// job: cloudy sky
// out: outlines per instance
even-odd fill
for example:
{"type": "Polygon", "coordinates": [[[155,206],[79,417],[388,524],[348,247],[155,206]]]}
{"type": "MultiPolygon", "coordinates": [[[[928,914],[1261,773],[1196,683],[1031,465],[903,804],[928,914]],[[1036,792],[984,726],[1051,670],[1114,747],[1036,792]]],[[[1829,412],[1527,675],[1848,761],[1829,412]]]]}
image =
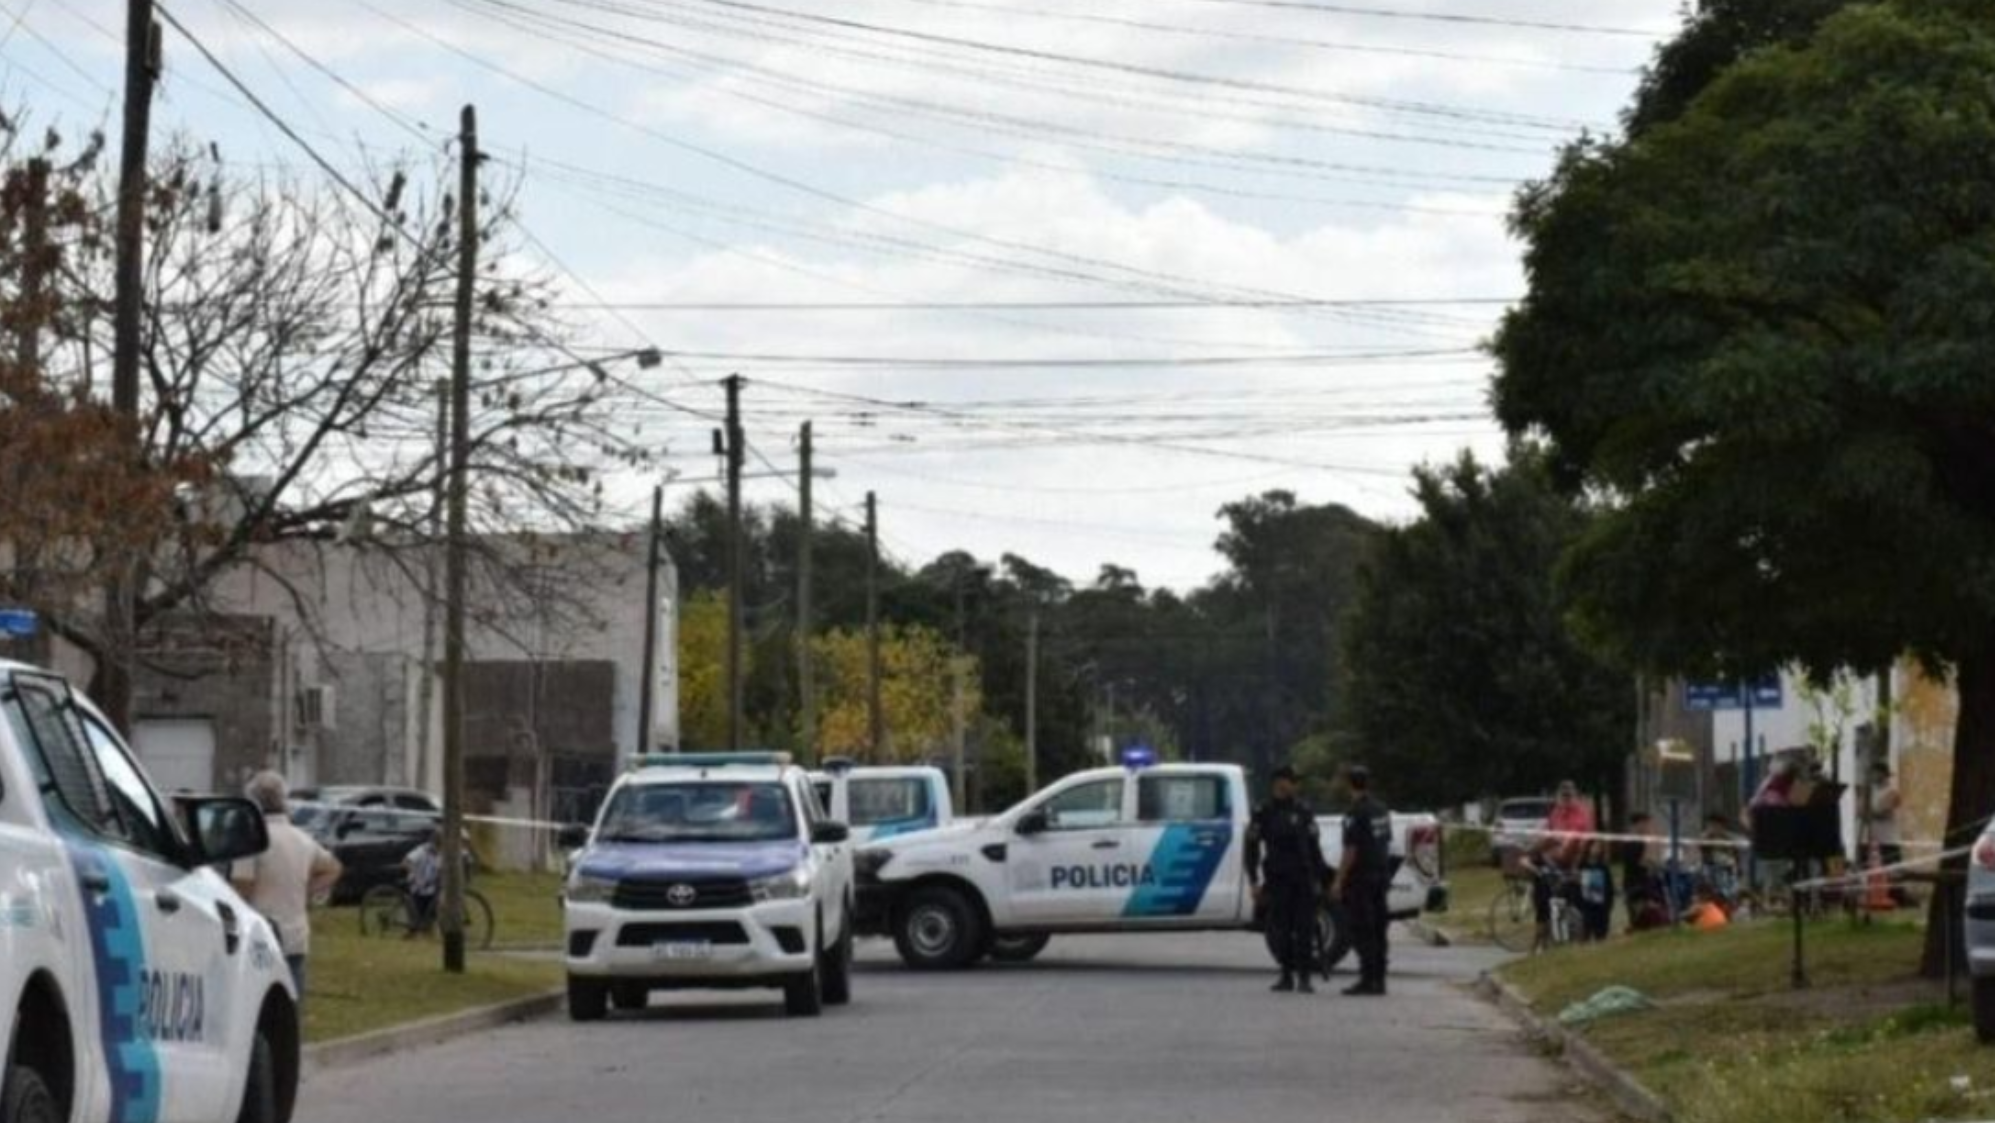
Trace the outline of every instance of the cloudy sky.
{"type": "MultiPolygon", "coordinates": [[[[1474,349],[1523,282],[1502,215],[1516,185],[1545,171],[1558,144],[1585,128],[1610,129],[1655,41],[1677,24],[1674,0],[735,0],[173,0],[165,6],[324,157],[357,174],[442,145],[464,103],[475,103],[495,174],[517,183],[531,255],[563,279],[566,317],[604,350],[652,345],[674,354],[622,408],[629,435],[667,450],[681,481],[713,476],[707,422],[676,407],[717,411],[722,376],[740,372],[756,471],[791,470],[797,425],[815,421],[825,505],[851,519],[867,490],[879,492],[885,547],[912,563],[949,548],[1022,553],[1083,580],[1112,560],[1157,585],[1192,586],[1216,571],[1214,510],[1225,500],[1277,486],[1389,520],[1408,517],[1407,467],[1501,444],[1484,405],[1488,365],[1474,349]]],[[[109,0],[0,0],[0,103],[76,129],[109,120],[119,83],[122,6],[109,0]]],[[[309,159],[171,31],[156,126],[215,140],[234,164],[275,169],[309,159]]],[[[625,476],[613,493],[633,510],[652,480],[625,476]]],[[[758,500],[793,498],[790,482],[772,477],[752,484],[758,500]]]]}

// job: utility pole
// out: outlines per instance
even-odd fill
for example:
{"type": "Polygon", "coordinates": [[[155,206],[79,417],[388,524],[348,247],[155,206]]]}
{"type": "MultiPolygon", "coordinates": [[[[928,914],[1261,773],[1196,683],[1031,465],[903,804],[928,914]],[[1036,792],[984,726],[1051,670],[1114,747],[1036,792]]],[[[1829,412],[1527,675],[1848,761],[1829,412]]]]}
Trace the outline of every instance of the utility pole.
{"type": "MultiPolygon", "coordinates": [[[[138,433],[145,211],[150,114],[153,90],[159,69],[161,48],[159,28],[153,17],[152,0],[127,0],[124,107],[114,249],[114,294],[113,411],[131,429],[133,461],[139,460],[138,433]]],[[[136,624],[134,574],[121,571],[107,583],[105,604],[108,665],[98,667],[99,699],[112,723],[130,735],[136,624]]]]}
{"type": "Polygon", "coordinates": [[[1026,788],[1028,794],[1038,791],[1037,774],[1037,682],[1039,635],[1039,613],[1036,606],[1029,612],[1027,639],[1025,696],[1026,700],[1025,731],[1025,756],[1026,788]]]}
{"type": "Polygon", "coordinates": [[[658,582],[662,550],[662,506],[664,489],[661,485],[654,488],[648,546],[644,609],[644,632],[636,752],[641,755],[651,751],[656,678],[659,604],[658,582]]]}
{"type": "Polygon", "coordinates": [[[437,546],[444,541],[445,508],[448,504],[452,397],[450,379],[438,379],[435,385],[437,407],[434,450],[437,464],[433,485],[433,500],[428,522],[428,542],[424,565],[425,578],[423,627],[422,674],[418,698],[418,729],[417,756],[408,778],[410,786],[428,789],[435,695],[437,606],[443,595],[438,569],[437,546]]]}
{"type": "Polygon", "coordinates": [[[38,375],[40,364],[40,335],[43,324],[44,281],[50,264],[47,223],[50,165],[46,159],[34,158],[26,166],[26,197],[23,206],[22,276],[20,302],[25,313],[17,340],[17,365],[23,371],[38,375]]]}
{"type": "Polygon", "coordinates": [[[441,921],[444,969],[451,973],[464,973],[466,955],[463,913],[464,688],[468,471],[470,447],[469,413],[472,324],[478,253],[478,165],[480,160],[474,107],[468,105],[462,110],[460,139],[459,237],[451,389],[451,420],[446,553],[446,604],[444,657],[444,814],[441,844],[441,921]]]}
{"type": "Polygon", "coordinates": [[[967,790],[965,772],[966,745],[965,680],[967,670],[965,608],[965,594],[960,574],[955,588],[956,634],[957,650],[952,657],[953,779],[953,802],[960,815],[967,807],[967,790]]]}
{"type": "Polygon", "coordinates": [[[800,472],[799,478],[800,522],[798,573],[797,673],[799,686],[802,746],[805,759],[813,763],[818,762],[814,669],[812,655],[812,638],[814,627],[812,598],[813,586],[814,519],[813,500],[813,434],[811,421],[801,425],[799,437],[800,472]]]}
{"type": "Polygon", "coordinates": [[[878,616],[878,534],[876,493],[868,491],[865,502],[865,531],[868,547],[865,584],[866,604],[865,608],[868,654],[869,759],[876,764],[882,761],[885,744],[885,736],[881,680],[881,655],[878,616]]]}
{"type": "Polygon", "coordinates": [[[740,396],[743,380],[738,374],[725,378],[726,400],[725,443],[728,511],[728,619],[727,682],[729,698],[728,748],[737,752],[742,748],[744,714],[743,649],[744,617],[744,548],[742,522],[742,477],[745,455],[744,438],[740,417],[740,396]]]}

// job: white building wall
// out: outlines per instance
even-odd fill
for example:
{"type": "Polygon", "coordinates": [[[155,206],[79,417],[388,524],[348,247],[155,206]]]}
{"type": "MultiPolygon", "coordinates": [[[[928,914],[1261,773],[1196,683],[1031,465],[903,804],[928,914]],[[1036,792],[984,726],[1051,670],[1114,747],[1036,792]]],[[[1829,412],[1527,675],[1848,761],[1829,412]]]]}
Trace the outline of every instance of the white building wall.
{"type": "MultiPolygon", "coordinates": [[[[398,653],[411,660],[411,711],[400,727],[399,765],[384,781],[421,773],[422,788],[440,788],[441,688],[433,688],[426,753],[418,698],[425,651],[425,615],[421,568],[394,564],[381,551],[349,546],[290,545],[261,555],[261,568],[241,567],[221,579],[214,592],[220,611],[272,616],[300,633],[286,699],[301,685],[336,680],[321,647],[345,652],[398,653]]],[[[644,637],[645,546],[640,536],[604,534],[587,538],[543,538],[535,564],[551,595],[529,601],[505,597],[473,579],[466,657],[472,660],[603,660],[615,665],[613,732],[619,757],[635,752],[644,637]]],[[[668,559],[661,568],[653,727],[662,745],[677,744],[677,653],[676,579],[668,559]]],[[[438,612],[428,658],[435,664],[442,659],[441,616],[438,612]]]]}

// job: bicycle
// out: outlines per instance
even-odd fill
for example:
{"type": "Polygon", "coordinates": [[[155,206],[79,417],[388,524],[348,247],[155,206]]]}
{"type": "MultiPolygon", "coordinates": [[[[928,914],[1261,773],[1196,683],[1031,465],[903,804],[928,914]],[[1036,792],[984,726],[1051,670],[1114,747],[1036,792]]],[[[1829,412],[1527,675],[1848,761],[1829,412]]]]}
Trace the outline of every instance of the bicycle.
{"type": "Polygon", "coordinates": [[[1570,879],[1559,871],[1549,870],[1506,878],[1504,886],[1490,903],[1488,929],[1491,940],[1504,950],[1519,954],[1527,954],[1575,942],[1583,928],[1583,922],[1577,906],[1565,890],[1570,879]],[[1550,882],[1548,925],[1541,934],[1537,921],[1533,888],[1540,877],[1550,882]]]}
{"type": "MultiPolygon", "coordinates": [[[[426,933],[435,926],[436,919],[418,908],[414,897],[403,884],[391,883],[373,886],[363,895],[359,908],[360,932],[364,935],[385,936],[399,932],[407,938],[426,933]]],[[[493,942],[495,926],[493,910],[488,900],[478,891],[467,886],[464,890],[464,931],[466,946],[478,950],[489,950],[493,942]]]]}

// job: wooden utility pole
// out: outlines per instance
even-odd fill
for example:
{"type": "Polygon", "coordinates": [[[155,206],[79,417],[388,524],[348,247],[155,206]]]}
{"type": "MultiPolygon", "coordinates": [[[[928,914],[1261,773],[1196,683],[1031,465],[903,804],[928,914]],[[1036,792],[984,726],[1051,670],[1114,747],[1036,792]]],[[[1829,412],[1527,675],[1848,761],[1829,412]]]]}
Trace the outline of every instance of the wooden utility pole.
{"type": "Polygon", "coordinates": [[[1037,678],[1039,637],[1039,614],[1036,607],[1029,612],[1027,637],[1025,694],[1026,704],[1025,727],[1025,759],[1026,789],[1028,794],[1038,791],[1037,772],[1038,757],[1037,748],[1037,678]]]}
{"type": "Polygon", "coordinates": [[[965,774],[966,750],[965,680],[967,669],[965,607],[965,595],[960,574],[955,591],[956,635],[956,651],[952,657],[953,780],[953,801],[958,814],[966,813],[967,805],[967,790],[965,774]]]}
{"type": "Polygon", "coordinates": [[[737,373],[724,380],[727,401],[725,443],[728,511],[728,644],[726,666],[729,703],[728,720],[728,747],[732,752],[742,749],[745,687],[743,669],[745,547],[743,539],[742,478],[745,456],[744,437],[740,417],[740,396],[743,380],[737,373]]]}
{"type": "Polygon", "coordinates": [[[660,485],[654,488],[649,535],[644,606],[644,632],[637,735],[635,741],[635,751],[641,755],[652,750],[654,703],[657,669],[659,598],[659,573],[663,551],[662,538],[663,532],[662,509],[664,487],[660,485]]]}
{"type": "Polygon", "coordinates": [[[878,534],[876,493],[868,491],[865,502],[865,531],[868,549],[865,581],[866,601],[865,609],[868,652],[869,759],[875,763],[883,762],[885,735],[881,680],[881,652],[878,613],[878,534]]]}
{"type": "MultiPolygon", "coordinates": [[[[127,0],[124,107],[114,249],[113,410],[130,428],[134,460],[142,455],[138,439],[145,211],[150,112],[161,52],[159,28],[153,17],[152,0],[127,0]]],[[[105,600],[107,663],[98,668],[97,699],[112,722],[130,736],[136,626],[134,574],[120,571],[107,583],[105,600]]]]}
{"type": "Polygon", "coordinates": [[[468,105],[462,110],[460,139],[459,237],[451,387],[451,432],[447,522],[444,669],[444,813],[441,844],[441,921],[444,970],[461,974],[465,970],[466,944],[463,923],[464,722],[465,695],[463,677],[466,644],[467,514],[470,427],[469,414],[472,326],[479,242],[478,205],[478,165],[480,161],[474,107],[468,105]]]}
{"type": "Polygon", "coordinates": [[[798,567],[797,654],[802,748],[806,761],[818,762],[816,703],[812,643],[814,627],[812,596],[813,590],[814,515],[813,504],[813,425],[807,421],[802,424],[799,437],[800,473],[799,479],[800,515],[798,567]]]}
{"type": "Polygon", "coordinates": [[[452,396],[450,379],[438,379],[435,385],[436,415],[434,450],[437,464],[434,477],[432,507],[428,520],[428,543],[424,560],[425,585],[423,622],[422,675],[418,697],[418,735],[416,759],[407,776],[409,786],[428,789],[435,704],[437,606],[443,598],[438,562],[438,546],[445,541],[445,510],[448,505],[452,396]]]}
{"type": "Polygon", "coordinates": [[[46,314],[43,304],[46,298],[46,275],[51,265],[47,221],[51,165],[46,159],[34,158],[27,163],[25,173],[27,195],[23,205],[22,252],[20,306],[23,314],[17,339],[16,360],[20,370],[38,377],[41,357],[40,337],[46,314]]]}

